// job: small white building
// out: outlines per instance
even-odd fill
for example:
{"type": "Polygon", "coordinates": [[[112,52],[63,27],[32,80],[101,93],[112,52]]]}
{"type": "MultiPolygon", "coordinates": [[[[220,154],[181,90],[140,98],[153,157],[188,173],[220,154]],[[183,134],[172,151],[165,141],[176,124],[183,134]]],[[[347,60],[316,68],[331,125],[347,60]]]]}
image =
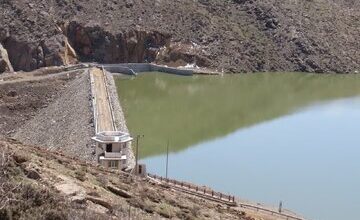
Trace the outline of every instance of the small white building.
{"type": "Polygon", "coordinates": [[[117,131],[104,131],[96,134],[96,136],[92,138],[96,143],[96,156],[99,164],[107,168],[118,169],[122,170],[126,168],[127,161],[127,157],[125,153],[124,149],[130,147],[130,143],[133,139],[128,133],[117,131]]]}

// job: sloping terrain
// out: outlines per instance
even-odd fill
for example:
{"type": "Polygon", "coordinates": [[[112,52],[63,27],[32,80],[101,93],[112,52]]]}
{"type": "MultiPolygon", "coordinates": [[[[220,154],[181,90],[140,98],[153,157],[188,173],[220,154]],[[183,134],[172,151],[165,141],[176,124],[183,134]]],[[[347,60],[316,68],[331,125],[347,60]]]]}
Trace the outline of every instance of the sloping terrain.
{"type": "Polygon", "coordinates": [[[69,154],[83,159],[92,160],[94,156],[94,143],[90,140],[94,133],[89,74],[83,70],[66,71],[63,67],[53,69],[42,69],[29,73],[18,74],[5,76],[0,78],[0,137],[13,137],[22,142],[27,144],[31,144],[44,147],[48,149],[61,150],[69,154]]]}
{"type": "Polygon", "coordinates": [[[47,78],[38,80],[25,79],[17,74],[18,75],[10,75],[1,79],[0,86],[0,136],[5,136],[13,134],[29,120],[33,118],[41,109],[47,108],[50,103],[57,99],[59,95],[66,89],[67,84],[75,78],[76,74],[73,74],[69,76],[65,75],[51,79],[47,78]]]}
{"type": "MultiPolygon", "coordinates": [[[[31,70],[44,66],[59,65],[77,62],[93,61],[105,63],[132,62],[154,62],[175,66],[189,63],[229,72],[278,71],[333,72],[341,73],[354,72],[360,70],[360,44],[357,39],[360,34],[360,2],[355,0],[319,0],[297,1],[255,0],[126,0],[119,1],[115,0],[104,1],[96,0],[53,0],[49,1],[39,0],[1,0],[0,42],[7,51],[9,60],[15,70],[31,70]]],[[[1,69],[11,69],[5,66],[1,69]]]]}
{"type": "Polygon", "coordinates": [[[90,160],[93,158],[94,144],[90,138],[94,135],[93,118],[91,103],[90,81],[89,74],[83,71],[79,71],[79,75],[72,81],[68,83],[58,98],[51,103],[45,108],[40,110],[34,117],[24,123],[13,136],[15,138],[23,143],[44,146],[50,149],[60,149],[68,154],[90,160]]]}
{"type": "Polygon", "coordinates": [[[60,153],[48,151],[36,147],[23,145],[10,139],[0,139],[0,219],[106,219],[165,219],[169,218],[176,219],[229,219],[250,220],[255,218],[248,217],[243,211],[220,204],[177,192],[148,180],[136,178],[77,160],[68,157],[60,153]]]}

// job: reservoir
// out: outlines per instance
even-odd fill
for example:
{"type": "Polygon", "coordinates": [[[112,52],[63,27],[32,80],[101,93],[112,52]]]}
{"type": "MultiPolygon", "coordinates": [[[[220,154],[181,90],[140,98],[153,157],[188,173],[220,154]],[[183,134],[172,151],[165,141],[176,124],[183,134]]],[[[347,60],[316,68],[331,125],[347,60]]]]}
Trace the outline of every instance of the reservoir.
{"type": "Polygon", "coordinates": [[[121,102],[130,132],[145,135],[140,140],[140,154],[141,162],[147,165],[148,172],[165,176],[167,142],[169,145],[169,177],[211,187],[216,190],[235,195],[240,198],[275,206],[282,200],[284,207],[292,210],[309,219],[334,220],[341,219],[358,219],[358,211],[360,207],[360,137],[359,133],[360,111],[360,75],[325,75],[294,73],[268,73],[215,76],[180,76],[158,73],[144,73],[135,78],[125,77],[118,77],[116,81],[121,102]]]}

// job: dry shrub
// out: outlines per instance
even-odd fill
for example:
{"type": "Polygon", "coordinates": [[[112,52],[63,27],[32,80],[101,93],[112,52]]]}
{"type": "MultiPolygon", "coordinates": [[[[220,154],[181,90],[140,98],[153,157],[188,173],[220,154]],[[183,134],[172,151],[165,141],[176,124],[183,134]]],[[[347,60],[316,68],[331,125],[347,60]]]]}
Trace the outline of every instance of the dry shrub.
{"type": "Polygon", "coordinates": [[[98,174],[96,177],[96,179],[99,183],[100,186],[106,188],[106,187],[108,184],[108,179],[105,175],[101,174],[98,174]]]}
{"type": "Polygon", "coordinates": [[[75,171],[75,178],[76,178],[83,182],[84,181],[87,179],[86,176],[86,169],[82,168],[78,169],[75,171]]]}
{"type": "Polygon", "coordinates": [[[161,203],[157,208],[157,212],[162,216],[166,218],[174,218],[176,215],[176,213],[173,206],[170,205],[165,203],[161,203]]]}
{"type": "Polygon", "coordinates": [[[155,206],[149,200],[145,200],[137,198],[132,198],[127,200],[130,205],[134,207],[139,208],[148,213],[153,213],[154,211],[155,206]]]}

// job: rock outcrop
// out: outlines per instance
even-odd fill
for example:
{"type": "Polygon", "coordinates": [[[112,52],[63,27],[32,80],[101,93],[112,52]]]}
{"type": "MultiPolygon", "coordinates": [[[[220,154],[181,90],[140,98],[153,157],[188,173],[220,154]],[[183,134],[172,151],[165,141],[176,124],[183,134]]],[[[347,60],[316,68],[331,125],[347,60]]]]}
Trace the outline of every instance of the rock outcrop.
{"type": "Polygon", "coordinates": [[[70,43],[75,50],[82,61],[93,61],[101,63],[124,63],[131,62],[135,63],[142,62],[151,62],[155,61],[158,51],[159,53],[160,48],[170,44],[170,35],[161,33],[156,31],[132,30],[120,32],[114,34],[99,26],[84,26],[75,22],[71,22],[66,28],[65,32],[70,43]]]}
{"type": "Polygon", "coordinates": [[[9,60],[7,51],[0,43],[0,73],[5,72],[13,72],[13,68],[9,60]]]}
{"type": "Polygon", "coordinates": [[[61,34],[58,34],[45,39],[39,42],[31,42],[23,41],[19,40],[12,36],[8,38],[4,41],[4,46],[7,48],[8,54],[15,71],[22,70],[26,71],[30,71],[36,69],[47,66],[57,66],[71,64],[76,63],[77,61],[72,49],[69,49],[70,45],[68,44],[65,36],[61,34]]]}

